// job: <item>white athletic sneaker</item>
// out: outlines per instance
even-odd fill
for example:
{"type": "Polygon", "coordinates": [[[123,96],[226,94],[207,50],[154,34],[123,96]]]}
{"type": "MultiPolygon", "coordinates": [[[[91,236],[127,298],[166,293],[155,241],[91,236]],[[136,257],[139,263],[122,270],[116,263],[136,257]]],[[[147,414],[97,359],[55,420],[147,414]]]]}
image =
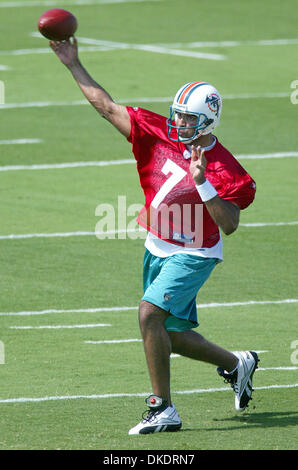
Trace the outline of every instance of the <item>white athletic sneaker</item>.
{"type": "Polygon", "coordinates": [[[142,417],[142,421],[134,427],[129,431],[129,435],[144,434],[160,432],[172,432],[177,431],[182,427],[182,422],[180,418],[174,405],[168,406],[167,405],[165,400],[155,395],[150,395],[145,401],[150,408],[144,412],[142,417]],[[147,413],[147,416],[144,415],[147,413]]]}
{"type": "Polygon", "coordinates": [[[252,399],[252,391],[253,393],[252,382],[253,375],[257,367],[259,361],[257,353],[253,351],[245,351],[243,352],[233,352],[234,355],[238,357],[239,363],[235,371],[230,373],[223,369],[219,367],[217,371],[220,376],[224,377],[226,381],[230,383],[235,393],[235,409],[238,411],[242,411],[248,406],[248,402],[252,399]]]}

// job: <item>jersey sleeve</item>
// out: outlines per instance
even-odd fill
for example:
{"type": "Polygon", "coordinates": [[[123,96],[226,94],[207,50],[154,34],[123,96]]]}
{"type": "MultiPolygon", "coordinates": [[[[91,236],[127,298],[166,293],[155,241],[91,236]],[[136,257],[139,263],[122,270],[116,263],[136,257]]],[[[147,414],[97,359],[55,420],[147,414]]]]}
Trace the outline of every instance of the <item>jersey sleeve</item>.
{"type": "Polygon", "coordinates": [[[127,106],[127,110],[130,116],[131,126],[131,132],[127,140],[133,144],[146,136],[153,136],[165,141],[167,138],[167,132],[166,119],[165,117],[147,110],[137,107],[133,107],[127,106]]]}
{"type": "Polygon", "coordinates": [[[233,156],[230,153],[228,160],[222,161],[217,167],[213,167],[211,171],[206,170],[206,176],[216,189],[219,196],[223,199],[229,201],[238,205],[241,210],[246,208],[253,202],[256,191],[256,184],[253,179],[233,156]]]}
{"type": "Polygon", "coordinates": [[[225,169],[220,175],[220,180],[223,182],[217,190],[219,196],[223,199],[229,201],[238,205],[241,210],[242,210],[249,206],[253,201],[255,196],[256,190],[256,183],[247,172],[243,169],[241,165],[233,165],[233,170],[225,168],[225,169]]]}

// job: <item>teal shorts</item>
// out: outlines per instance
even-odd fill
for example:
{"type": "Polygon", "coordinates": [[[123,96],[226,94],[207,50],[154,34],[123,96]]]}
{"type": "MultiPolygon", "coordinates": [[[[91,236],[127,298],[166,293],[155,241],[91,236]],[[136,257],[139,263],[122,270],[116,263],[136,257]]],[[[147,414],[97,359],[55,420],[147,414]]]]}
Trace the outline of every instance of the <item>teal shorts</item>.
{"type": "Polygon", "coordinates": [[[144,294],[142,299],[155,305],[170,313],[164,322],[165,326],[168,331],[183,331],[198,327],[196,300],[198,291],[209,277],[213,269],[220,260],[216,258],[205,258],[194,255],[185,254],[181,253],[162,258],[154,256],[146,249],[144,257],[143,270],[143,282],[144,294]]]}

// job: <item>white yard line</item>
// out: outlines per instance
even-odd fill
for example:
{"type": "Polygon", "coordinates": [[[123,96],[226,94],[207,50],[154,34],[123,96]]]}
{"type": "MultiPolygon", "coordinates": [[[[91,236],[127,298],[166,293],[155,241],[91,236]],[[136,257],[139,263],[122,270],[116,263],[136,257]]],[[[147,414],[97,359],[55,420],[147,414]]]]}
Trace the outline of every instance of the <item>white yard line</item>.
{"type": "Polygon", "coordinates": [[[53,325],[33,326],[11,326],[8,328],[15,329],[25,330],[32,329],[64,329],[83,328],[87,328],[104,327],[108,327],[113,326],[110,324],[98,323],[96,324],[87,324],[67,325],[53,325]]]}
{"type": "Polygon", "coordinates": [[[49,233],[21,234],[15,234],[0,236],[0,240],[7,239],[13,240],[19,239],[42,238],[49,238],[64,237],[64,238],[80,236],[94,236],[99,235],[97,236],[108,235],[114,235],[124,233],[132,233],[141,232],[145,234],[146,230],[141,227],[137,229],[131,229],[115,230],[103,232],[71,232],[53,233],[49,233]]]}
{"type": "Polygon", "coordinates": [[[256,369],[256,372],[260,371],[277,370],[282,370],[286,371],[291,370],[298,370],[298,367],[294,366],[280,366],[278,367],[274,367],[260,368],[256,369]]]}
{"type": "Polygon", "coordinates": [[[62,233],[46,233],[24,234],[15,234],[0,236],[0,241],[1,239],[3,240],[7,239],[12,240],[22,239],[39,238],[49,238],[64,237],[85,236],[95,236],[95,232],[64,232],[62,233]]]}
{"type": "MultiPolygon", "coordinates": [[[[136,306],[131,307],[127,306],[121,307],[104,307],[98,308],[76,309],[48,309],[37,311],[32,311],[10,312],[0,312],[0,316],[21,316],[40,315],[52,314],[75,313],[91,313],[125,311],[136,310],[139,308],[136,306]]],[[[298,298],[297,301],[298,303],[298,298]]]]}
{"type": "MultiPolygon", "coordinates": [[[[141,44],[117,42],[113,41],[99,40],[91,38],[77,37],[80,47],[80,52],[112,51],[117,50],[137,50],[141,51],[173,55],[198,59],[217,60],[225,60],[225,56],[220,54],[201,52],[190,50],[184,50],[171,47],[165,47],[161,45],[151,44],[141,44]],[[81,46],[81,44],[85,44],[86,46],[81,46]]],[[[8,51],[0,51],[0,55],[18,55],[39,54],[52,53],[51,48],[47,47],[45,48],[23,49],[8,51]]],[[[32,32],[31,36],[44,39],[39,32],[32,32]]]]}
{"type": "MultiPolygon", "coordinates": [[[[118,306],[114,307],[100,307],[96,308],[76,309],[48,309],[36,311],[3,312],[0,312],[0,316],[21,316],[40,315],[53,314],[76,313],[98,313],[113,312],[130,311],[138,310],[138,306],[118,306]]],[[[197,304],[198,309],[207,308],[229,307],[246,306],[278,304],[291,304],[298,303],[298,299],[292,299],[268,300],[254,300],[239,302],[234,302],[216,303],[214,302],[206,304],[197,304]]]]}
{"type": "Polygon", "coordinates": [[[28,144],[33,144],[40,143],[44,142],[40,139],[28,138],[24,138],[22,139],[3,140],[0,140],[0,145],[11,145],[28,144]]]}
{"type": "MultiPolygon", "coordinates": [[[[298,39],[282,39],[270,40],[248,41],[230,41],[208,42],[176,43],[162,44],[139,44],[110,41],[80,37],[78,39],[80,44],[86,44],[80,47],[80,52],[95,52],[102,51],[125,50],[139,50],[147,52],[159,53],[200,59],[215,60],[225,60],[226,57],[222,54],[208,53],[198,51],[186,50],[185,49],[216,47],[220,47],[255,46],[298,45],[298,39]]],[[[0,51],[0,55],[7,56],[15,56],[33,54],[52,54],[52,50],[48,47],[43,48],[23,49],[0,51]]],[[[42,37],[37,31],[30,34],[38,38],[42,37]]],[[[249,98],[248,94],[243,97],[249,98]]]]}
{"type": "Polygon", "coordinates": [[[280,222],[258,223],[241,223],[238,225],[245,227],[256,227],[275,226],[279,226],[298,225],[298,221],[293,221],[291,222],[280,222]]]}
{"type": "MultiPolygon", "coordinates": [[[[85,52],[100,52],[117,50],[122,49],[127,49],[138,50],[148,52],[158,53],[192,58],[199,59],[214,60],[218,61],[226,59],[223,55],[217,54],[208,53],[174,49],[169,48],[169,49],[160,46],[150,45],[130,45],[130,47],[96,46],[80,46],[80,53],[85,52]]],[[[36,54],[49,54],[54,52],[49,48],[37,48],[33,49],[20,49],[9,51],[0,51],[0,56],[16,56],[36,54]]]]}
{"type": "MultiPolygon", "coordinates": [[[[19,56],[35,54],[50,54],[54,52],[48,47],[42,47],[44,48],[39,47],[41,48],[28,49],[24,49],[10,50],[6,51],[0,50],[0,56],[19,56]]],[[[94,52],[109,51],[114,50],[110,48],[112,47],[96,46],[84,46],[80,47],[80,52],[94,52]]]]}
{"type": "Polygon", "coordinates": [[[265,154],[250,154],[244,155],[246,154],[240,155],[239,155],[235,158],[240,159],[262,159],[281,158],[294,157],[298,157],[298,152],[296,151],[292,151],[294,152],[281,152],[265,154]]]}
{"type": "MultiPolygon", "coordinates": [[[[229,388],[215,388],[203,389],[187,390],[174,392],[172,393],[179,394],[188,394],[203,393],[207,393],[214,392],[231,390],[230,386],[229,388]]],[[[254,390],[263,390],[276,389],[289,388],[293,388],[298,387],[298,383],[294,383],[296,384],[278,385],[274,385],[264,386],[254,387],[254,390]]]]}
{"type": "MultiPolygon", "coordinates": [[[[153,46],[168,48],[216,48],[221,47],[226,48],[230,47],[257,46],[266,46],[289,45],[294,45],[298,44],[298,38],[282,38],[284,39],[261,40],[245,40],[223,41],[180,42],[172,43],[160,43],[150,44],[153,46]]],[[[101,46],[100,45],[123,48],[127,46],[131,46],[134,44],[128,44],[119,42],[115,42],[91,38],[82,37],[78,37],[78,41],[84,44],[101,46]]],[[[30,34],[35,37],[42,37],[39,32],[34,32],[30,34]]]]}
{"type": "Polygon", "coordinates": [[[66,163],[43,164],[25,165],[18,165],[0,166],[0,171],[18,171],[25,170],[29,171],[36,170],[43,170],[60,169],[73,168],[96,167],[111,166],[115,165],[132,164],[136,165],[136,162],[133,157],[128,159],[105,161],[74,162],[66,163]]]}
{"type": "MultiPolygon", "coordinates": [[[[0,166],[0,172],[13,171],[32,171],[41,170],[64,169],[74,168],[95,167],[100,167],[131,164],[136,165],[136,162],[132,156],[131,158],[127,159],[112,160],[104,161],[83,161],[62,163],[44,164],[20,165],[10,165],[0,166]]],[[[244,159],[261,159],[284,158],[298,157],[298,152],[296,151],[286,152],[271,153],[261,154],[242,154],[234,156],[239,160],[244,159]]],[[[42,142],[38,139],[31,139],[31,142],[27,138],[28,142],[2,141],[4,143],[10,142],[11,143],[38,143],[42,142]]]]}
{"type": "Polygon", "coordinates": [[[197,307],[200,308],[208,308],[227,307],[248,306],[258,305],[275,304],[283,304],[298,303],[298,299],[284,299],[280,300],[259,300],[257,301],[255,300],[243,302],[236,302],[220,303],[198,304],[197,307]]]}
{"type": "Polygon", "coordinates": [[[9,103],[1,104],[0,106],[0,110],[14,109],[29,108],[41,108],[53,106],[74,106],[85,105],[89,104],[89,102],[85,100],[79,100],[75,101],[46,101],[19,103],[9,103]]]}
{"type": "MultiPolygon", "coordinates": [[[[89,105],[88,101],[84,99],[80,100],[70,101],[48,101],[34,102],[36,101],[21,103],[6,103],[0,105],[0,110],[10,109],[29,108],[35,108],[66,106],[74,106],[89,105]]],[[[291,92],[273,92],[271,93],[248,93],[232,94],[222,95],[223,100],[254,99],[290,98],[291,92]]],[[[173,97],[136,97],[134,98],[124,98],[115,99],[116,102],[120,104],[161,103],[170,103],[173,101],[173,97]]],[[[1,56],[1,50],[0,53],[1,56]]]]}
{"type": "Polygon", "coordinates": [[[218,54],[207,53],[190,51],[178,49],[174,49],[153,45],[141,45],[143,44],[137,45],[136,44],[129,48],[131,49],[138,50],[148,52],[158,53],[178,56],[194,58],[199,59],[214,60],[218,61],[225,60],[225,56],[218,54]]]}
{"type": "MultiPolygon", "coordinates": [[[[224,60],[225,56],[218,54],[207,53],[190,51],[174,48],[169,45],[165,47],[164,45],[150,44],[142,44],[126,43],[109,41],[83,37],[78,37],[78,42],[82,44],[86,44],[100,47],[109,48],[112,50],[126,50],[130,49],[143,51],[148,52],[160,53],[174,55],[197,58],[201,59],[216,60],[224,60]]],[[[38,36],[39,34],[33,33],[33,36],[38,36]]]]}
{"type": "Polygon", "coordinates": [[[88,340],[84,341],[84,343],[89,344],[114,344],[127,343],[138,342],[142,342],[142,339],[123,339],[119,340],[113,339],[115,340],[104,340],[98,341],[88,340]]]}
{"type": "Polygon", "coordinates": [[[184,43],[183,42],[171,43],[163,43],[157,44],[166,47],[179,47],[196,48],[212,48],[216,47],[217,48],[221,47],[225,48],[232,47],[255,46],[267,46],[290,45],[294,45],[298,44],[298,38],[282,38],[284,39],[261,40],[250,40],[218,41],[198,42],[200,41],[184,43]]]}
{"type": "MultiPolygon", "coordinates": [[[[82,395],[50,396],[30,398],[28,397],[24,397],[4,399],[0,399],[0,404],[18,403],[41,402],[64,400],[87,399],[107,399],[112,398],[135,397],[145,397],[151,394],[147,392],[145,393],[122,393],[104,394],[82,395]]],[[[225,391],[231,391],[231,387],[223,387],[219,388],[197,389],[190,390],[174,391],[171,393],[181,395],[188,394],[192,394],[209,393],[225,391]]],[[[276,384],[265,386],[254,387],[254,390],[286,389],[298,387],[298,382],[293,384],[276,384]]]]}
{"type": "MultiPolygon", "coordinates": [[[[134,229],[126,229],[114,230],[98,232],[87,232],[82,231],[74,232],[67,232],[45,233],[18,234],[0,235],[0,240],[17,240],[21,239],[44,238],[64,238],[86,236],[91,236],[93,237],[98,236],[107,238],[110,236],[126,233],[135,233],[140,232],[145,239],[146,230],[141,227],[134,229]]],[[[275,227],[290,226],[294,226],[298,225],[298,221],[290,221],[288,222],[272,222],[264,223],[260,222],[254,223],[240,223],[239,226],[249,228],[268,227],[277,226],[275,227]]]]}
{"type": "MultiPolygon", "coordinates": [[[[163,0],[63,0],[63,7],[68,6],[82,6],[105,5],[111,4],[132,3],[141,3],[147,1],[158,2],[163,0]]],[[[61,7],[61,1],[57,0],[29,0],[27,1],[8,1],[0,3],[0,8],[10,8],[33,7],[37,6],[52,7],[61,7]]]]}
{"type": "MultiPolygon", "coordinates": [[[[138,50],[156,53],[175,55],[199,59],[216,60],[225,60],[226,57],[222,54],[208,53],[198,51],[186,50],[185,49],[216,47],[215,48],[223,47],[224,48],[240,46],[266,46],[289,45],[294,45],[298,44],[298,39],[283,39],[267,40],[245,41],[230,41],[208,42],[175,43],[141,44],[127,43],[82,37],[78,37],[80,48],[80,52],[95,52],[102,51],[125,50],[138,50]]],[[[4,55],[15,56],[33,54],[51,54],[52,52],[48,46],[43,48],[23,49],[0,51],[0,55],[4,55]]],[[[39,32],[32,32],[31,36],[44,39],[39,32]]],[[[17,6],[14,1],[12,6],[17,6]]]]}

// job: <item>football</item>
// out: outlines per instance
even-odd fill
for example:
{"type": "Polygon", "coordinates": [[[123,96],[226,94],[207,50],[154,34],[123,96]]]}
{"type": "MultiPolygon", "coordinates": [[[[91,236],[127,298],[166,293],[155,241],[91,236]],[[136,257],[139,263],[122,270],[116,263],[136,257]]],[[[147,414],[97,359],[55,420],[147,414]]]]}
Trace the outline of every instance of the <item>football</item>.
{"type": "Polygon", "coordinates": [[[77,28],[78,24],[76,17],[70,12],[66,10],[57,8],[55,9],[51,9],[43,13],[40,17],[38,21],[38,28],[41,34],[48,39],[53,40],[59,41],[66,40],[74,34],[77,28]]]}

